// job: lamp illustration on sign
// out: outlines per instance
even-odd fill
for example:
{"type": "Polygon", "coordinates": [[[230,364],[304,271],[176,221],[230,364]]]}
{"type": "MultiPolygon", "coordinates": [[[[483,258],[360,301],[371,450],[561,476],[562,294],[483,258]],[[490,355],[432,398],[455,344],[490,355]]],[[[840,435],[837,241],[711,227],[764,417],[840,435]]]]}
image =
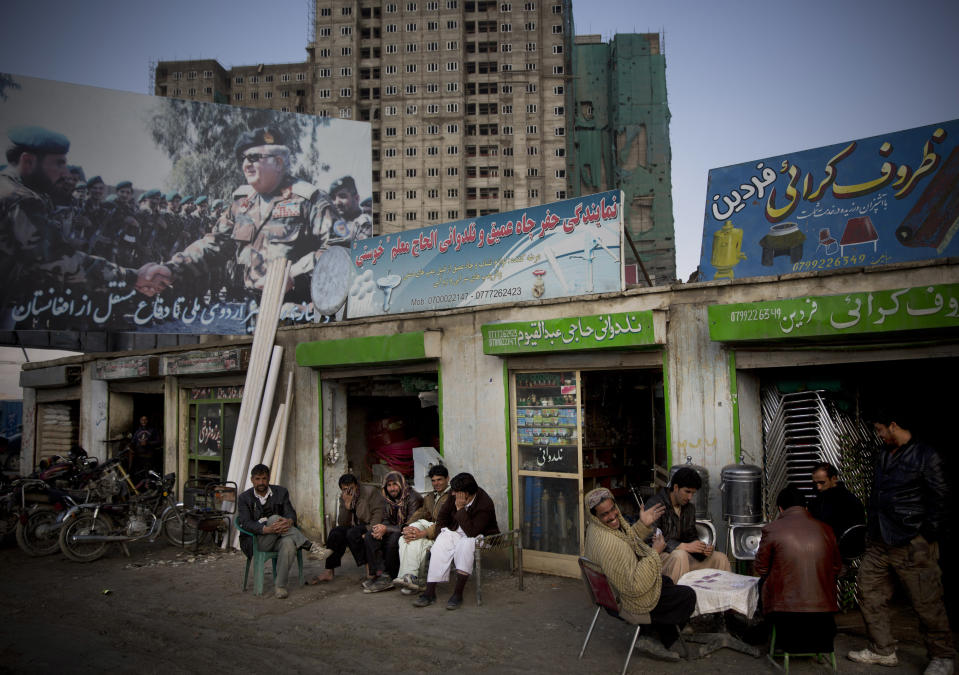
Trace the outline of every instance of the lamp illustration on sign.
{"type": "Polygon", "coordinates": [[[375,283],[383,290],[384,294],[383,311],[387,312],[389,309],[392,291],[401,283],[402,279],[399,275],[393,274],[388,274],[387,276],[378,278],[375,283]]]}

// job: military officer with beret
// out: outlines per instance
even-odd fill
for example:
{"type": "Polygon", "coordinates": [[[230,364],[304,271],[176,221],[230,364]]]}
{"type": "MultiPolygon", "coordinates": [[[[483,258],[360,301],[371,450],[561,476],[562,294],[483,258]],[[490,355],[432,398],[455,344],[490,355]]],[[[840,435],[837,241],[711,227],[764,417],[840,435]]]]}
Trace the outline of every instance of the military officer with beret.
{"type": "Polygon", "coordinates": [[[117,230],[114,211],[115,207],[113,203],[106,201],[106,186],[100,175],[90,179],[87,183],[89,197],[84,207],[82,215],[86,218],[86,229],[84,233],[87,241],[87,251],[93,254],[112,261],[116,259],[116,246],[117,230]]]}
{"type": "MultiPolygon", "coordinates": [[[[52,196],[63,182],[68,170],[66,159],[70,143],[64,135],[36,126],[22,126],[9,129],[8,136],[11,144],[6,153],[7,166],[0,174],[0,287],[6,291],[22,287],[26,279],[36,288],[41,288],[48,284],[85,283],[104,287],[111,282],[123,282],[150,297],[159,291],[151,268],[128,269],[70,246],[64,238],[55,214],[52,196]]],[[[17,300],[8,294],[0,322],[7,328],[12,321],[9,313],[10,305],[17,300]]]]}
{"type": "Polygon", "coordinates": [[[172,278],[195,274],[209,280],[212,271],[225,269],[230,261],[235,264],[235,285],[242,287],[244,297],[254,298],[264,284],[269,260],[284,258],[292,261],[286,301],[301,304],[310,303],[310,279],[316,261],[330,245],[350,246],[357,233],[350,232],[335,233],[333,227],[338,215],[326,194],[310,183],[296,180],[290,173],[290,152],[279,132],[270,128],[258,128],[242,134],[235,145],[234,153],[248,183],[234,191],[233,201],[212,232],[173,256],[166,266],[172,278]]]}
{"type": "Polygon", "coordinates": [[[354,179],[350,176],[345,176],[331,183],[330,194],[333,204],[341,218],[334,223],[333,229],[336,236],[353,239],[360,239],[372,236],[372,218],[361,209],[358,191],[354,179]]]}

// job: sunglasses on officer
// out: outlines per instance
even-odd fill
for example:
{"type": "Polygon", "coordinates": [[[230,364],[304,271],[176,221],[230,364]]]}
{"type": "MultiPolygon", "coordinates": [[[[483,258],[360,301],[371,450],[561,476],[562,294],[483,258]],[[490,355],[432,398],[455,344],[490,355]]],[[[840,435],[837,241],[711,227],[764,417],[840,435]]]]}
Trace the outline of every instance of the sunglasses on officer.
{"type": "Polygon", "coordinates": [[[248,161],[251,163],[255,163],[263,159],[274,157],[278,155],[270,154],[252,153],[248,153],[241,156],[241,163],[244,161],[248,161]]]}

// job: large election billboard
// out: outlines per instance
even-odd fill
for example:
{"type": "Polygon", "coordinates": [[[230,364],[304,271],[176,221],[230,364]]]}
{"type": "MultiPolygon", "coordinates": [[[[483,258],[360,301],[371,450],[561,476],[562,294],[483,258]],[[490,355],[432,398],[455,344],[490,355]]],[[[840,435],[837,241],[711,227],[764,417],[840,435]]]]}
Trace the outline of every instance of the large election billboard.
{"type": "Polygon", "coordinates": [[[622,192],[611,191],[547,204],[376,237],[352,244],[352,275],[346,312],[349,317],[356,317],[474,306],[619,291],[623,289],[622,236],[622,192]]]}
{"type": "Polygon", "coordinates": [[[959,223],[959,119],[711,170],[709,174],[700,269],[701,280],[709,280],[870,266],[959,255],[959,241],[955,236],[959,223]]]}
{"type": "MultiPolygon", "coordinates": [[[[354,242],[372,235],[372,216],[360,204],[372,194],[370,124],[269,110],[243,108],[134,94],[0,73],[0,139],[6,152],[0,173],[0,331],[20,330],[235,334],[252,331],[268,261],[286,257],[293,264],[280,320],[295,322],[321,320],[310,294],[315,263],[329,250],[349,251],[354,242]]],[[[327,307],[324,316],[343,309],[327,307]]]]}

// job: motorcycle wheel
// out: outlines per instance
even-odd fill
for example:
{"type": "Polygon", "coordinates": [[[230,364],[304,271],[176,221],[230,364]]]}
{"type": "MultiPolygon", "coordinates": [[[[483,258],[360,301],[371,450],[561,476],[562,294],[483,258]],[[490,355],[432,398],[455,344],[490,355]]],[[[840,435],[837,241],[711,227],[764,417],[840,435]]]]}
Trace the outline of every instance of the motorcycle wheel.
{"type": "Polygon", "coordinates": [[[112,523],[106,515],[100,514],[95,520],[91,514],[81,514],[61,529],[59,540],[59,546],[64,555],[71,560],[78,562],[92,562],[104,556],[110,542],[77,542],[71,541],[71,536],[82,534],[91,534],[108,535],[112,529],[112,523]]]}
{"type": "Polygon", "coordinates": [[[182,547],[191,546],[196,543],[198,534],[196,527],[187,520],[186,515],[189,510],[182,506],[176,508],[176,511],[171,511],[164,517],[162,525],[164,535],[171,544],[182,547]]]}
{"type": "Polygon", "coordinates": [[[16,528],[16,539],[19,547],[30,556],[37,557],[50,555],[56,552],[59,547],[57,532],[51,529],[56,525],[57,513],[50,509],[39,509],[29,514],[26,523],[18,522],[16,528]],[[46,532],[41,534],[38,530],[42,527],[46,532]]]}

